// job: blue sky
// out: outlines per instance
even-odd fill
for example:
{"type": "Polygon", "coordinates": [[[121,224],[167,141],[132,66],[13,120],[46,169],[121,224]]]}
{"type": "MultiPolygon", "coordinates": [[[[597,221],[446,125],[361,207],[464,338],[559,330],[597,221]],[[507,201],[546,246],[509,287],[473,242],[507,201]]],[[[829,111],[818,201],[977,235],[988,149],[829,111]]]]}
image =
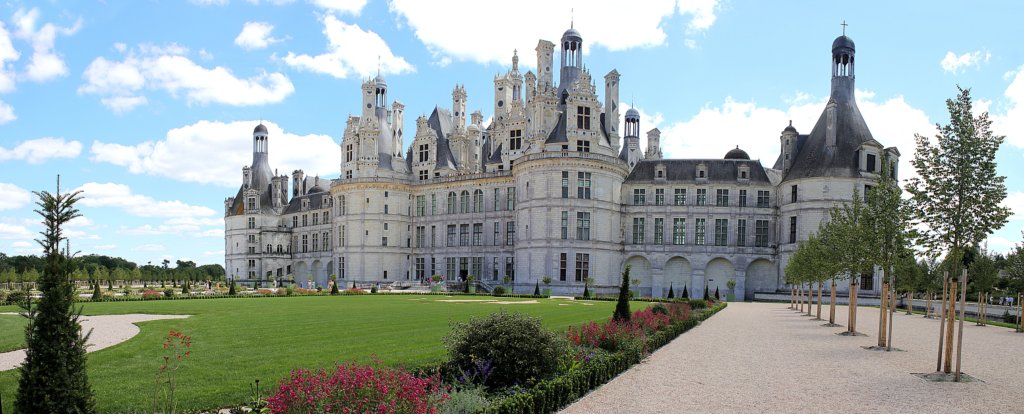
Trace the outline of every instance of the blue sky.
{"type": "Polygon", "coordinates": [[[406,104],[406,130],[413,130],[416,116],[450,104],[452,87],[464,83],[471,107],[491,116],[493,76],[509,69],[513,50],[518,50],[523,70],[533,69],[537,39],[557,41],[573,19],[585,42],[584,63],[598,79],[614,68],[622,74],[620,98],[641,110],[643,130],[660,127],[665,156],[680,158],[718,158],[737,144],[770,167],[777,155],[778,135],[790,119],[801,133],[808,133],[828,96],[830,46],[844,22],[857,45],[858,102],[877,141],[900,147],[903,179],[912,175],[913,133],[933,135],[935,122],[948,122],[944,101],[956,94],[955,84],[971,87],[979,109],[991,111],[995,132],[1008,136],[997,158],[1011,194],[1005,203],[1019,212],[988,240],[990,250],[1005,251],[1021,240],[1024,212],[1024,54],[1018,42],[1024,30],[1017,20],[1024,12],[1020,1],[960,2],[660,1],[628,2],[277,0],[7,2],[0,6],[0,251],[10,254],[39,253],[32,239],[40,229],[30,190],[53,190],[58,173],[64,188],[84,189],[83,217],[70,226],[73,249],[118,256],[138,262],[185,259],[202,264],[223,262],[223,199],[236,193],[243,166],[251,160],[251,129],[262,119],[270,128],[270,161],[283,175],[297,168],[324,177],[338,176],[340,138],[349,113],[358,113],[359,81],[380,69],[389,84],[389,97],[406,104]]]}

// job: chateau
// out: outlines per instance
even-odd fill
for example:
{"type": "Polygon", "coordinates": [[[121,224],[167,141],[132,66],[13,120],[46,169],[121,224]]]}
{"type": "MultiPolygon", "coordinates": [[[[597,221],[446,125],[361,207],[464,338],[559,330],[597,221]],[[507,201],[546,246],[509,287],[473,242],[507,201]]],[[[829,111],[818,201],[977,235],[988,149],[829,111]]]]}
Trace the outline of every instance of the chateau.
{"type": "MultiPolygon", "coordinates": [[[[751,298],[755,292],[773,292],[785,285],[783,270],[798,242],[816,230],[834,204],[848,201],[856,189],[863,192],[877,179],[883,158],[891,161],[894,175],[899,152],[874,140],[854,101],[854,42],[844,35],[834,39],[831,52],[831,97],[808,135],[789,125],[779,134],[779,157],[768,167],[736,147],[719,159],[663,159],[658,129],[647,130],[647,148],[640,148],[641,123],[636,109],[626,110],[620,132],[620,75],[614,68],[603,77],[603,94],[599,98],[597,82],[583,64],[583,37],[574,29],[568,29],[557,44],[541,39],[536,46],[537,72],[521,73],[515,53],[508,72],[494,79],[493,120],[485,126],[480,110],[468,114],[466,89],[455,85],[450,108],[435,107],[428,117],[417,117],[410,144],[405,152],[404,105],[390,100],[387,82],[379,76],[362,84],[361,115],[348,117],[340,147],[339,179],[329,180],[306,176],[300,169],[287,176],[275,176],[268,161],[268,130],[261,123],[253,132],[253,165],[242,167],[242,184],[236,195],[225,200],[225,267],[229,276],[244,282],[292,281],[324,287],[332,274],[341,282],[414,283],[438,274],[453,282],[472,276],[486,286],[504,284],[519,292],[532,292],[536,283],[549,276],[553,293],[580,295],[589,277],[598,291],[610,292],[620,281],[620,272],[628,265],[642,295],[664,296],[672,286],[678,294],[686,287],[693,294],[718,288],[724,296],[732,279],[736,296],[751,298]]],[[[861,291],[878,292],[877,275],[863,275],[861,291]]]]}

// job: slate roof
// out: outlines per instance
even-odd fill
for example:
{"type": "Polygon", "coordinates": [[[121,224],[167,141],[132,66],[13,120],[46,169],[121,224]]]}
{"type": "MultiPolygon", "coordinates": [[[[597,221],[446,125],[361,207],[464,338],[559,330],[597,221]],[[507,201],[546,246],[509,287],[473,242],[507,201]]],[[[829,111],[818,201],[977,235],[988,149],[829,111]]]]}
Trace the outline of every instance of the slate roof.
{"type": "MultiPolygon", "coordinates": [[[[809,135],[798,137],[798,147],[792,167],[785,175],[784,181],[810,177],[844,177],[851,178],[860,177],[858,162],[856,152],[863,143],[873,139],[870,131],[854,100],[852,89],[852,81],[849,86],[841,84],[833,87],[833,95],[830,101],[835,103],[836,143],[835,147],[826,146],[827,108],[822,113],[809,135]]],[[[776,168],[780,168],[782,164],[777,162],[776,168]]],[[[839,79],[840,83],[846,79],[839,79]]]]}
{"type": "Polygon", "coordinates": [[[437,138],[436,149],[436,164],[435,168],[443,168],[456,169],[457,163],[451,151],[449,143],[449,138],[454,130],[451,119],[452,119],[450,112],[445,109],[436,106],[428,119],[428,125],[434,132],[437,138]]]}
{"type": "Polygon", "coordinates": [[[311,193],[301,196],[293,197],[284,211],[285,214],[303,211],[302,206],[302,199],[309,199],[309,208],[306,210],[315,210],[323,208],[323,198],[324,192],[319,192],[317,193],[311,193]]]}
{"type": "Polygon", "coordinates": [[[696,173],[698,164],[704,163],[707,167],[707,182],[724,182],[733,183],[737,182],[739,175],[739,166],[746,165],[750,170],[749,179],[751,183],[770,183],[765,170],[758,160],[692,159],[665,159],[661,160],[640,160],[626,178],[624,182],[646,182],[655,180],[655,167],[660,164],[666,167],[666,181],[674,181],[693,182],[697,180],[696,173]]]}
{"type": "MultiPolygon", "coordinates": [[[[555,126],[549,134],[545,141],[546,144],[553,143],[568,143],[567,132],[567,118],[564,112],[559,115],[558,121],[555,126]]],[[[605,123],[606,123],[606,115],[602,112],[599,116],[599,127],[600,137],[604,143],[610,145],[610,140],[605,123]]]]}
{"type": "MultiPolygon", "coordinates": [[[[261,213],[273,213],[271,197],[271,186],[272,172],[267,159],[267,154],[263,153],[254,153],[253,163],[250,170],[251,178],[251,188],[261,191],[259,203],[261,213]]],[[[244,214],[244,204],[245,200],[244,191],[244,186],[240,186],[233,203],[227,215],[239,215],[244,214]]]]}

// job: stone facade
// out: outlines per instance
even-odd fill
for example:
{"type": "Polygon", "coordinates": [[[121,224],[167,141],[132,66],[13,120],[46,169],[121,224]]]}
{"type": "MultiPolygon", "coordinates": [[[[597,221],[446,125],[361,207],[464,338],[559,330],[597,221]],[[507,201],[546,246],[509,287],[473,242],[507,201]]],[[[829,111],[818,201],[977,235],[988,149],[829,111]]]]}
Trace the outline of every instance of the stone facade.
{"type": "MultiPolygon", "coordinates": [[[[494,78],[493,119],[486,127],[478,110],[467,117],[467,93],[461,85],[454,87],[450,109],[436,107],[429,116],[415,119],[416,130],[407,151],[403,155],[403,105],[396,101],[387,106],[388,85],[381,76],[363,83],[361,116],[349,116],[341,144],[340,178],[328,181],[293,171],[289,198],[287,177],[269,173],[266,127],[259,125],[254,132],[254,164],[243,168],[243,183],[236,196],[225,200],[225,266],[230,276],[245,281],[284,281],[325,286],[331,274],[341,282],[415,283],[436,274],[454,282],[472,275],[486,285],[510,284],[516,292],[529,292],[547,276],[555,294],[580,294],[588,277],[598,292],[612,292],[628,264],[641,295],[665,296],[670,287],[699,296],[705,288],[727,294],[727,283],[733,279],[737,298],[784,287],[783,268],[799,242],[816,230],[834,204],[848,201],[855,189],[862,191],[877,178],[883,154],[894,164],[899,152],[873,140],[853,100],[853,41],[845,36],[836,39],[832,53],[832,97],[810,134],[800,135],[791,124],[781,133],[779,160],[769,169],[736,147],[722,159],[662,159],[659,130],[647,131],[648,147],[641,150],[639,113],[628,109],[621,138],[619,128],[619,73],[614,70],[605,75],[603,102],[597,95],[597,85],[582,63],[583,38],[575,29],[567,30],[558,45],[541,39],[536,49],[539,73],[520,74],[517,53],[508,72],[494,78]],[[553,66],[556,45],[560,51],[559,83],[555,84],[553,66]]],[[[865,292],[876,291],[875,274],[864,277],[865,292]]]]}

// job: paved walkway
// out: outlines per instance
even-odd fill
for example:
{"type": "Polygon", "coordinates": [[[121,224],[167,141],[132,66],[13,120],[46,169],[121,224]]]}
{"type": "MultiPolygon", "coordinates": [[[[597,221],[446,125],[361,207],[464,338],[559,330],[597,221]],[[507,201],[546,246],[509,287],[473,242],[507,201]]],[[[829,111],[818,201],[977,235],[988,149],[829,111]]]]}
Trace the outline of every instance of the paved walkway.
{"type": "MultiPolygon", "coordinates": [[[[176,319],[189,317],[189,315],[162,315],[126,314],[122,315],[81,316],[81,323],[84,332],[92,331],[87,343],[87,352],[93,352],[126,341],[140,332],[139,327],[135,324],[139,322],[164,319],[176,319]]],[[[14,369],[21,365],[26,355],[24,349],[0,353],[0,371],[14,369]]]]}
{"type": "MultiPolygon", "coordinates": [[[[645,361],[568,407],[564,413],[764,412],[919,413],[981,412],[1024,413],[1024,335],[1002,327],[977,327],[965,321],[962,370],[984,382],[960,383],[929,383],[910,374],[934,371],[937,355],[938,321],[897,312],[894,318],[894,346],[906,352],[878,352],[861,348],[877,344],[878,311],[875,307],[858,309],[858,330],[869,336],[848,337],[835,335],[846,328],[829,328],[778,303],[730,303],[728,308],[653,354],[645,361]]],[[[846,324],[847,307],[837,307],[837,323],[846,324]]]]}

